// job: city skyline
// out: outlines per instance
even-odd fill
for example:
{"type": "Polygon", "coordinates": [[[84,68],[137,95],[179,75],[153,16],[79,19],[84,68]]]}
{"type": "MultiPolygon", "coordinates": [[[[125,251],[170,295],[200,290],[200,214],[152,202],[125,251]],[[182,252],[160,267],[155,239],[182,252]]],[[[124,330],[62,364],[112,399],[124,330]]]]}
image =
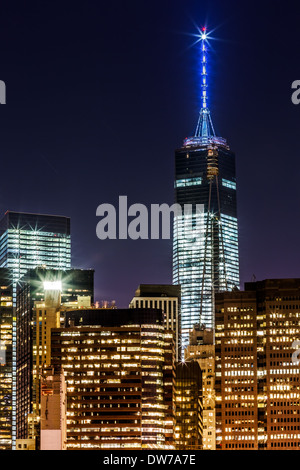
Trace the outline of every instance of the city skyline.
{"type": "Polygon", "coordinates": [[[75,0],[71,7],[39,2],[5,4],[0,20],[0,39],[2,46],[2,74],[0,80],[2,176],[0,194],[0,275],[1,279],[0,350],[0,448],[20,450],[204,450],[267,450],[300,448],[299,320],[300,316],[300,253],[298,245],[300,190],[298,182],[299,158],[300,66],[296,60],[300,7],[277,0],[240,5],[231,0],[175,0],[171,4],[114,1],[104,5],[88,0],[84,7],[75,0]]]}
{"type": "Polygon", "coordinates": [[[138,283],[159,283],[170,284],[172,272],[172,242],[167,240],[150,241],[99,241],[96,236],[96,207],[103,202],[114,203],[121,194],[128,194],[129,203],[173,203],[173,151],[182,141],[182,136],[191,134],[199,110],[200,90],[196,48],[191,48],[197,28],[206,22],[218,41],[213,42],[213,100],[211,104],[216,131],[228,139],[237,157],[237,200],[240,234],[241,287],[255,275],[256,279],[298,277],[297,222],[294,216],[300,198],[296,177],[298,145],[297,139],[298,107],[291,103],[291,83],[298,78],[296,21],[298,13],[295,5],[291,11],[277,2],[265,2],[257,13],[229,3],[189,1],[186,8],[176,1],[172,10],[157,4],[140,7],[134,2],[126,8],[120,3],[117,15],[112,6],[98,7],[90,3],[83,16],[75,4],[68,25],[72,44],[63,26],[69,12],[62,8],[59,20],[49,6],[43,12],[32,5],[25,12],[21,7],[16,13],[7,6],[1,36],[4,46],[2,79],[7,85],[7,104],[1,108],[2,145],[1,151],[6,157],[7,173],[15,172],[15,181],[18,191],[8,181],[3,181],[0,209],[36,213],[62,214],[71,218],[73,239],[73,267],[95,268],[96,300],[115,300],[118,307],[127,307],[138,283]],[[69,180],[67,186],[62,182],[61,173],[69,180]],[[285,40],[280,37],[280,28],[284,28],[285,40]],[[277,58],[285,56],[284,66],[277,58]],[[80,18],[81,30],[77,30],[80,18]]]}

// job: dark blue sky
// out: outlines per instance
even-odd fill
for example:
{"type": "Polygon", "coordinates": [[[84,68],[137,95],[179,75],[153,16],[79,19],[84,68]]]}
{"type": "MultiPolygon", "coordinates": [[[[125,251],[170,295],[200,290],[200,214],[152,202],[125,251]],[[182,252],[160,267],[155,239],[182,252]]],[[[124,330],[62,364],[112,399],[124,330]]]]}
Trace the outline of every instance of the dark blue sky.
{"type": "Polygon", "coordinates": [[[0,16],[0,77],[7,85],[7,104],[0,107],[0,144],[1,162],[0,211],[17,210],[71,216],[73,267],[94,268],[97,300],[116,300],[119,307],[126,307],[139,283],[171,283],[172,241],[99,241],[96,236],[96,207],[103,202],[117,204],[119,195],[127,195],[130,203],[173,203],[174,150],[182,144],[183,138],[194,133],[200,104],[197,48],[189,48],[194,39],[188,35],[196,32],[195,24],[208,26],[219,40],[211,43],[210,107],[217,134],[225,137],[236,154],[240,237],[241,282],[249,281],[254,273],[258,280],[270,277],[300,277],[299,233],[300,184],[300,107],[291,103],[291,83],[300,78],[299,44],[300,5],[293,1],[236,1],[155,0],[149,1],[131,0],[68,2],[67,1],[1,1],[0,16]]]}

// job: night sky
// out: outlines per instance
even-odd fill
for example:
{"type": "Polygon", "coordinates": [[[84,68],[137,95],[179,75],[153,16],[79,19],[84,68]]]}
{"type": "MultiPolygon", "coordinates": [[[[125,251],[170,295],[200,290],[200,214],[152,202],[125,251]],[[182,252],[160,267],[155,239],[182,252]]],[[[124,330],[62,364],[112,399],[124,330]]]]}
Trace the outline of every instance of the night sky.
{"type": "Polygon", "coordinates": [[[127,307],[139,283],[172,283],[172,240],[99,240],[96,236],[96,207],[104,202],[118,206],[118,195],[127,195],[129,204],[173,203],[174,171],[174,150],[181,146],[184,138],[194,134],[200,105],[199,50],[192,46],[197,26],[206,25],[217,40],[211,41],[209,92],[209,105],[217,135],[225,137],[236,155],[240,254],[241,286],[255,275],[257,280],[280,277],[300,277],[299,235],[300,231],[300,107],[291,103],[291,83],[300,78],[300,3],[295,1],[153,0],[72,1],[19,1],[1,1],[0,14],[0,79],[6,82],[8,103],[0,108],[0,145],[1,163],[0,212],[10,210],[70,216],[71,220],[73,267],[94,268],[96,300],[115,300],[118,307],[127,307]]]}

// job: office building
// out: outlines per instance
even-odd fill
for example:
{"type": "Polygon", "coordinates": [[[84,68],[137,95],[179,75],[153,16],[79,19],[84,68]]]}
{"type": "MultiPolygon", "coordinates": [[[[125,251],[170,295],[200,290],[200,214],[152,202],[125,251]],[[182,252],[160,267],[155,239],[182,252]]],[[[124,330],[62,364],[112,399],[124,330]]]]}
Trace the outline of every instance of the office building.
{"type": "Polygon", "coordinates": [[[203,326],[195,325],[193,329],[190,333],[190,339],[189,344],[185,350],[185,361],[197,361],[201,369],[202,375],[202,389],[203,411],[203,450],[215,450],[216,448],[215,430],[216,426],[215,419],[215,357],[214,334],[213,329],[208,329],[203,326]]]}
{"type": "Polygon", "coordinates": [[[183,348],[187,346],[189,338],[189,332],[193,325],[199,323],[214,329],[214,294],[219,291],[230,290],[239,284],[238,226],[237,217],[235,155],[224,138],[216,136],[208,106],[208,86],[207,77],[208,57],[207,53],[208,45],[208,34],[204,31],[201,35],[201,64],[202,90],[200,115],[194,136],[185,139],[183,145],[175,153],[175,202],[181,209],[181,213],[175,214],[174,221],[173,264],[173,283],[181,286],[181,320],[183,348]]]}
{"type": "Polygon", "coordinates": [[[203,423],[202,416],[202,375],[200,367],[197,361],[191,361],[189,362],[176,364],[175,399],[176,416],[175,431],[175,437],[176,449],[181,450],[202,450],[203,423]]]}
{"type": "Polygon", "coordinates": [[[59,216],[35,214],[23,213],[7,211],[0,222],[0,267],[6,267],[10,269],[14,288],[14,304],[16,300],[16,284],[27,271],[38,266],[43,266],[49,269],[60,269],[65,270],[71,268],[71,249],[70,226],[70,219],[63,216],[59,216]]]}
{"type": "MultiPolygon", "coordinates": [[[[7,211],[0,222],[0,268],[4,267],[9,268],[13,290],[13,305],[16,306],[17,284],[21,278],[28,270],[39,266],[43,266],[50,269],[69,269],[71,266],[71,253],[70,220],[68,217],[7,211]]],[[[16,324],[13,319],[13,348],[12,352],[13,372],[13,426],[12,430],[13,448],[15,448],[16,432],[16,404],[15,400],[16,392],[16,324]]]]}
{"type": "Polygon", "coordinates": [[[39,436],[40,383],[39,379],[41,368],[46,365],[50,365],[51,359],[51,328],[60,327],[64,320],[64,311],[74,308],[90,307],[94,297],[94,270],[71,269],[66,271],[37,268],[30,271],[18,282],[16,315],[17,331],[17,361],[16,382],[17,398],[16,417],[17,439],[27,439],[30,433],[39,436]]]}
{"type": "Polygon", "coordinates": [[[174,331],[175,343],[175,359],[177,363],[181,358],[181,353],[180,308],[180,286],[170,285],[163,285],[141,284],[136,291],[134,297],[129,306],[131,308],[158,308],[163,310],[166,329],[174,331]]]}
{"type": "Polygon", "coordinates": [[[10,279],[9,272],[6,268],[1,268],[0,271],[0,450],[10,450],[12,447],[12,327],[13,319],[12,286],[10,279]]]}
{"type": "Polygon", "coordinates": [[[158,309],[85,309],[66,313],[66,327],[52,330],[52,365],[62,367],[65,373],[67,388],[67,450],[84,449],[132,450],[139,449],[164,449],[173,448],[174,415],[173,403],[174,385],[174,345],[173,332],[165,330],[162,311],[158,309]]]}
{"type": "Polygon", "coordinates": [[[300,448],[300,390],[299,361],[295,355],[299,347],[295,342],[299,341],[300,327],[300,279],[275,279],[245,283],[245,290],[216,294],[216,392],[217,414],[217,448],[224,450],[266,450],[295,450],[300,448]]]}

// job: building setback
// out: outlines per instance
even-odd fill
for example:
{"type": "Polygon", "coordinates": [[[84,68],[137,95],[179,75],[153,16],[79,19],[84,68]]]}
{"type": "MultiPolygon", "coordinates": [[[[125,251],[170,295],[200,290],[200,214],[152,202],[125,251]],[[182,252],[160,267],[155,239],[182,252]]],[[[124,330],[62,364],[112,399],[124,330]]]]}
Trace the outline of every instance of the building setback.
{"type": "Polygon", "coordinates": [[[66,326],[62,328],[52,330],[52,365],[63,367],[67,385],[67,449],[144,449],[159,448],[164,449],[173,448],[174,412],[173,405],[174,383],[174,345],[173,332],[165,330],[162,311],[158,309],[88,309],[90,310],[71,311],[66,314],[66,326]]]}
{"type": "Polygon", "coordinates": [[[295,359],[294,355],[298,348],[294,342],[299,340],[300,328],[300,279],[275,279],[245,284],[245,290],[216,294],[216,388],[217,410],[217,448],[224,450],[258,449],[277,450],[295,450],[300,448],[300,394],[299,361],[295,359]]]}

